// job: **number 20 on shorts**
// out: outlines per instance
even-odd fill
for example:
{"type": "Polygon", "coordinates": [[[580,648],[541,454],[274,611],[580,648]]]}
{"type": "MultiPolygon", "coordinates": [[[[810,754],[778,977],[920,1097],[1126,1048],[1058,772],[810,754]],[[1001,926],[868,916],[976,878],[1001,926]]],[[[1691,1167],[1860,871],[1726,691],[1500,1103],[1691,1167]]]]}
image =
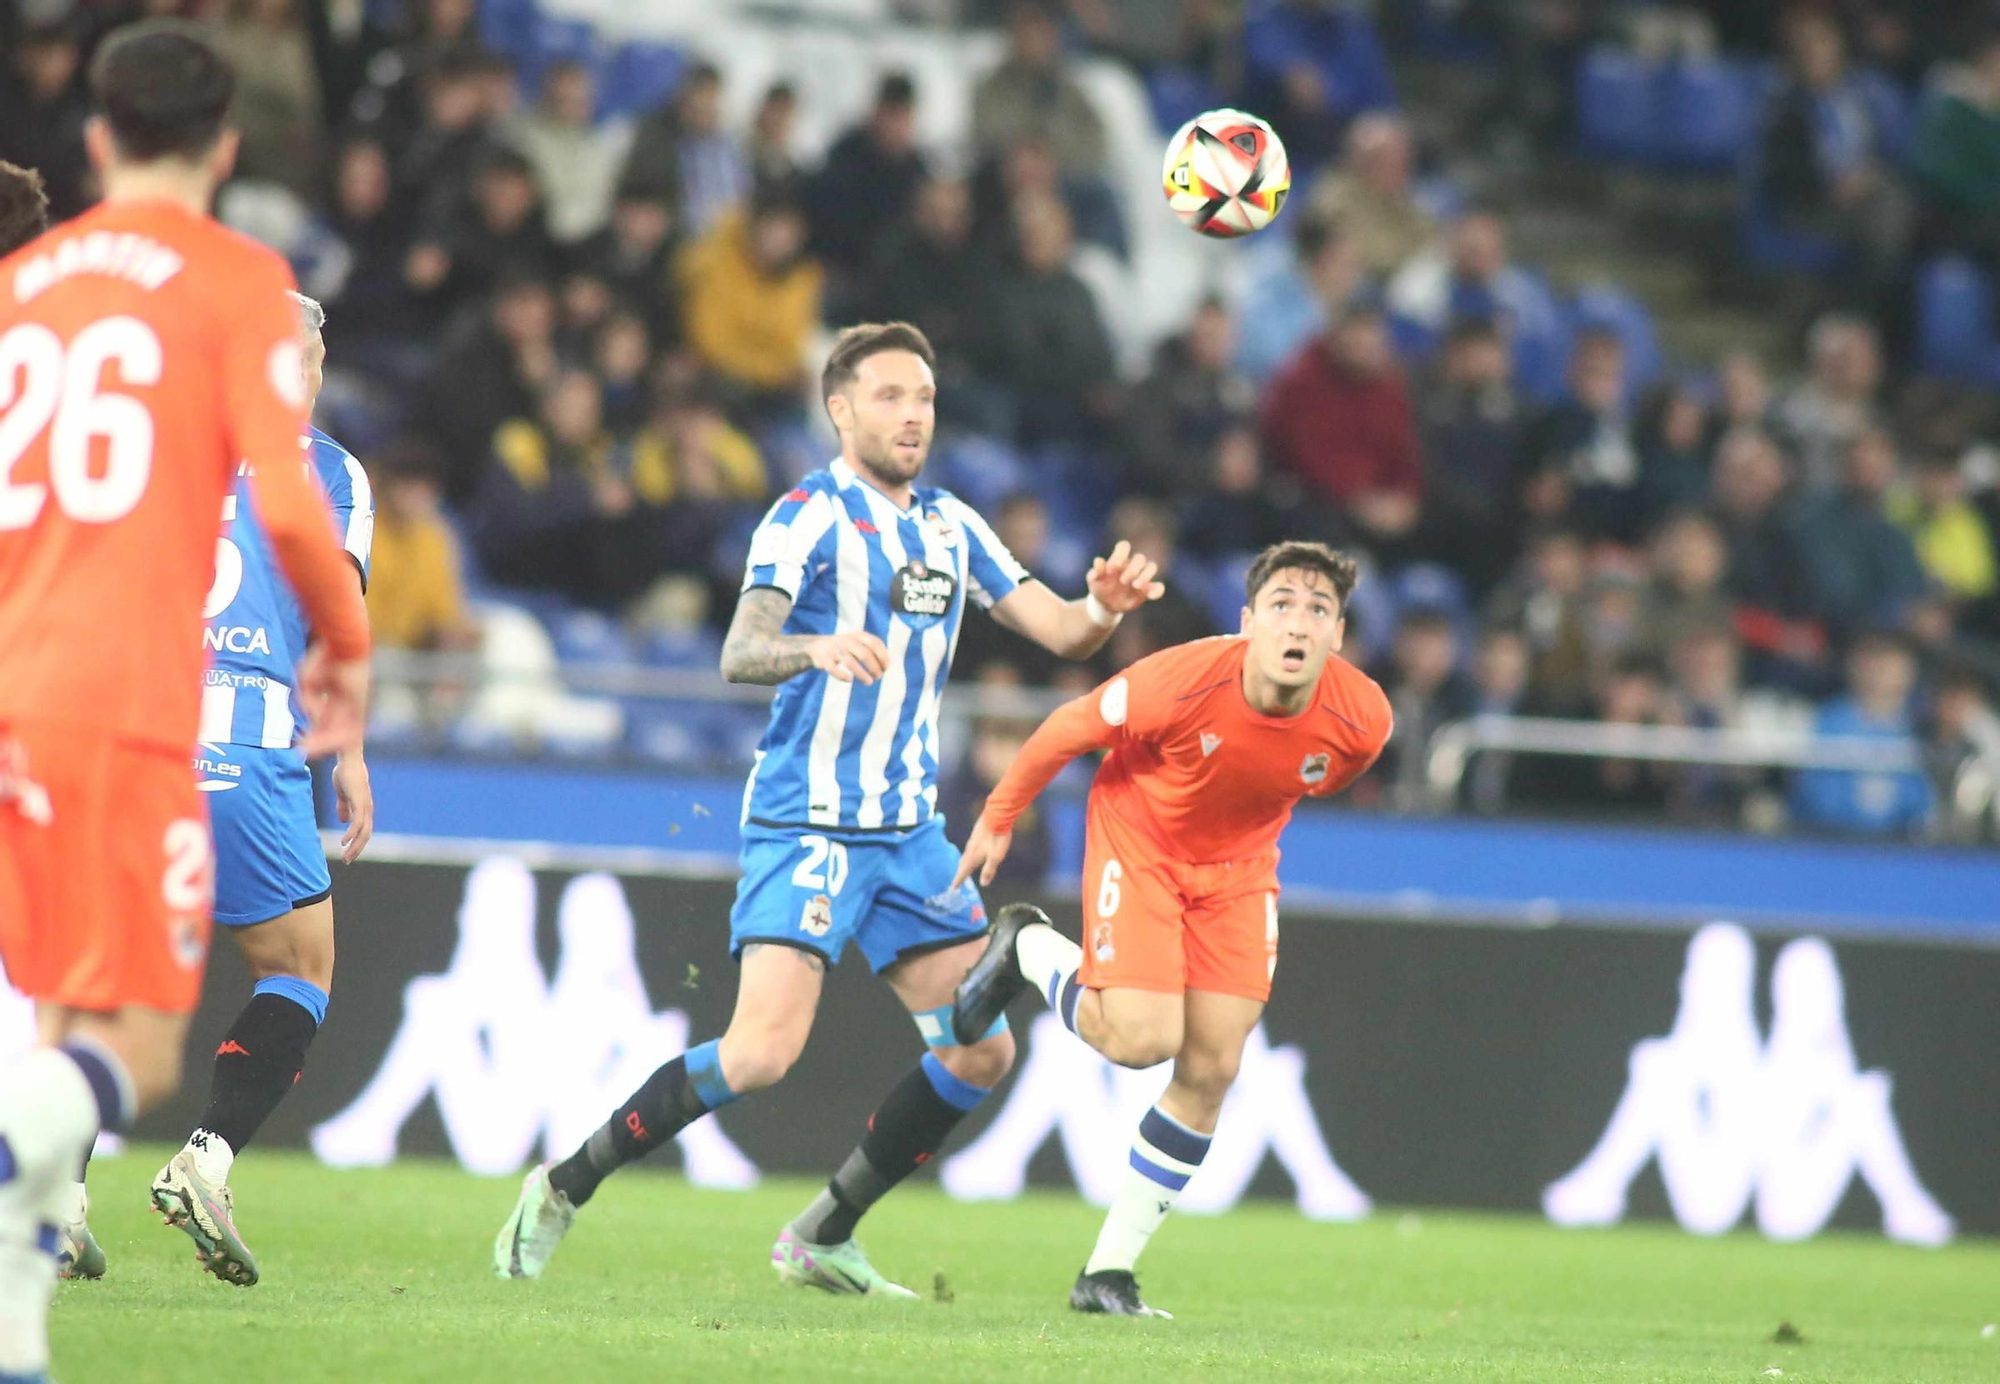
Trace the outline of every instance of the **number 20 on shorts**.
{"type": "Polygon", "coordinates": [[[806,854],[792,875],[793,885],[822,892],[830,896],[838,896],[848,875],[848,855],[845,843],[818,835],[805,835],[798,839],[806,854]]]}

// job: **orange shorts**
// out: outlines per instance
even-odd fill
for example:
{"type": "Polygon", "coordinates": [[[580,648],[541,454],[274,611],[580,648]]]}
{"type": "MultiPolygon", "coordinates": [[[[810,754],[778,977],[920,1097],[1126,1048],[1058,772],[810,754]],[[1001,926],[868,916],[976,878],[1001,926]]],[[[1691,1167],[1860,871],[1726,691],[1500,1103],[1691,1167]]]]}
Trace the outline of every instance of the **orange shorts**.
{"type": "Polygon", "coordinates": [[[1124,987],[1177,994],[1195,989],[1265,1001],[1269,1000],[1278,942],[1276,857],[1193,866],[1167,857],[1144,835],[1093,801],[1088,808],[1084,870],[1082,984],[1093,989],[1124,987]]]}
{"type": "Polygon", "coordinates": [[[192,1011],[198,1000],[211,929],[212,853],[206,812],[186,756],[77,727],[31,722],[0,726],[0,959],[14,988],[41,1002],[95,1011],[141,1006],[176,1014],[192,1011]]]}

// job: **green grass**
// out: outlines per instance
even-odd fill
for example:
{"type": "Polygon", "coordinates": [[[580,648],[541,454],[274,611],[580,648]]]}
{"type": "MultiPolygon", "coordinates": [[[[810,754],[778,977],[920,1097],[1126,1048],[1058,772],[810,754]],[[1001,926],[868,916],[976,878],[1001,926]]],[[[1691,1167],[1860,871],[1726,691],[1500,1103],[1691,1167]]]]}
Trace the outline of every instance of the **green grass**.
{"type": "Polygon", "coordinates": [[[330,1172],[297,1155],[255,1150],[234,1175],[242,1227],[262,1260],[263,1284],[234,1290],[197,1272],[189,1242],[153,1218],[144,1191],[165,1150],[146,1149],[92,1166],[93,1225],[111,1257],[106,1280],[63,1287],[54,1327],[59,1381],[173,1382],[449,1381],[453,1384],[683,1380],[1071,1380],[1314,1379],[1537,1381],[1760,1381],[1774,1369],[1787,1381],[2000,1381],[2000,1337],[1981,1337],[1981,1325],[2000,1318],[2000,1244],[1982,1241],[1931,1254],[1845,1234],[1784,1247],[1744,1234],[1703,1241],[1660,1226],[1568,1234],[1527,1219],[1386,1213],[1358,1226],[1313,1225],[1276,1205],[1171,1221],[1150,1248],[1142,1277],[1150,1299],[1179,1314],[1173,1323],[1082,1318],[1066,1310],[1067,1289],[1096,1232],[1098,1213],[1071,1196],[1040,1194],[1010,1205],[956,1206],[930,1187],[905,1189],[868,1219],[863,1236],[877,1265],[933,1298],[916,1305],[830,1297],[777,1287],[765,1259],[776,1230],[814,1189],[802,1182],[772,1183],[750,1194],[696,1192],[672,1175],[631,1172],[603,1188],[540,1283],[499,1282],[489,1275],[490,1246],[515,1187],[424,1162],[378,1172],[330,1172]],[[1781,1320],[1797,1324],[1804,1344],[1771,1343],[1781,1320]]]}

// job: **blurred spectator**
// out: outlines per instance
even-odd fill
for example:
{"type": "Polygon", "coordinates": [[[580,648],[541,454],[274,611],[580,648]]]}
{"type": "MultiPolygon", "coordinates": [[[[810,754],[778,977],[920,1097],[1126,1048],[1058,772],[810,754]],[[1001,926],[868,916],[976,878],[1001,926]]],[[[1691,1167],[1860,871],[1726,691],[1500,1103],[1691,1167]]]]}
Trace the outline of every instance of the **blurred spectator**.
{"type": "Polygon", "coordinates": [[[582,61],[564,60],[551,64],[544,74],[540,105],[514,123],[507,135],[532,165],[538,185],[548,201],[548,231],[557,243],[570,246],[603,230],[609,221],[615,188],[633,141],[633,125],[623,120],[596,121],[596,88],[590,69],[582,61]]]}
{"type": "Polygon", "coordinates": [[[404,249],[407,224],[393,200],[392,173],[386,149],[372,136],[358,135],[344,142],[335,152],[327,228],[345,249],[345,264],[323,300],[330,313],[342,319],[342,364],[401,373],[396,367],[407,359],[420,327],[404,277],[404,249]]]}
{"type": "Polygon", "coordinates": [[[813,250],[835,271],[853,278],[871,270],[886,234],[906,219],[927,176],[927,167],[916,141],[916,90],[908,73],[894,72],[882,77],[868,120],[849,129],[834,142],[812,184],[810,199],[813,250]]]}
{"type": "Polygon", "coordinates": [[[1816,680],[1826,652],[1825,629],[1813,615],[1812,592],[1805,573],[1794,510],[1783,501],[1787,480],[1784,459],[1765,432],[1742,425],[1725,436],[1718,446],[1714,468],[1713,511],[1729,553],[1726,589],[1737,604],[1736,627],[1759,660],[1758,676],[1797,686],[1816,680]]]}
{"type": "MultiPolygon", "coordinates": [[[[1657,762],[1631,759],[1536,756],[1521,764],[1521,795],[1551,805],[1582,811],[1623,815],[1658,814],[1667,807],[1673,769],[1657,762]]],[[[1650,726],[1660,724],[1665,703],[1663,681],[1658,665],[1644,657],[1629,655],[1620,658],[1592,689],[1592,718],[1611,726],[1650,726]]]]}
{"type": "Polygon", "coordinates": [[[1518,469],[1526,428],[1523,406],[1512,384],[1510,359],[1500,332],[1490,320],[1474,318],[1453,323],[1420,404],[1420,427],[1424,460],[1425,523],[1431,554],[1464,573],[1479,591],[1489,589],[1513,564],[1519,544],[1518,469]]]}
{"type": "Polygon", "coordinates": [[[452,205],[465,199],[467,187],[484,154],[494,147],[492,129],[496,117],[489,88],[495,77],[493,66],[499,60],[473,49],[442,50],[421,72],[421,115],[406,131],[386,122],[369,128],[380,133],[394,160],[397,199],[411,205],[452,205]]]}
{"type": "Polygon", "coordinates": [[[975,382],[975,357],[993,267],[973,248],[970,191],[963,181],[933,176],[920,185],[908,224],[891,232],[877,248],[865,293],[866,308],[858,316],[879,321],[909,321],[924,331],[936,352],[940,421],[992,432],[1012,432],[1012,400],[975,382]]]}
{"type": "Polygon", "coordinates": [[[1295,223],[1292,260],[1274,265],[1253,279],[1238,310],[1240,342],[1236,364],[1254,383],[1262,385],[1324,329],[1331,313],[1356,293],[1364,274],[1353,242],[1339,225],[1309,212],[1295,223]]]}
{"type": "Polygon", "coordinates": [[[1070,267],[1072,245],[1070,216],[1062,203],[1052,197],[1019,203],[1014,220],[1016,259],[1000,276],[973,327],[979,344],[975,349],[984,373],[1013,394],[1020,407],[1015,439],[1028,446],[1082,442],[1097,437],[1110,412],[1114,367],[1110,340],[1094,295],[1070,267]]]}
{"type": "Polygon", "coordinates": [[[1930,715],[1923,729],[1926,765],[1937,801],[1942,805],[1946,837],[1958,841],[1989,840],[1999,822],[1987,795],[2000,785],[2000,716],[1996,716],[1987,681],[1971,668],[1961,666],[1948,668],[1940,675],[1930,715]],[[1987,793],[1978,791],[1982,780],[1987,793]]]}
{"type": "MultiPolygon", "coordinates": [[[[1703,730],[1733,729],[1741,727],[1744,706],[1741,651],[1727,619],[1698,621],[1682,625],[1673,636],[1667,654],[1671,681],[1663,717],[1668,723],[1703,730]]],[[[1764,777],[1759,770],[1692,763],[1678,766],[1671,776],[1671,811],[1678,818],[1722,827],[1741,821],[1746,802],[1764,777]]]]}
{"type": "Polygon", "coordinates": [[[1799,514],[1799,548],[1815,613],[1826,619],[1836,632],[1849,632],[1870,624],[1900,624],[1912,603],[1925,593],[1927,578],[1910,538],[1888,515],[1888,497],[1898,478],[1898,460],[1893,439],[1881,429],[1870,429],[1849,445],[1841,489],[1808,501],[1799,514]]]}
{"type": "MultiPolygon", "coordinates": [[[[1529,685],[1530,655],[1526,639],[1518,629],[1503,625],[1489,625],[1481,632],[1472,662],[1473,710],[1474,714],[1517,715],[1523,713],[1529,685]]],[[[1461,780],[1461,802],[1473,811],[1490,815],[1505,811],[1512,794],[1516,757],[1505,752],[1489,751],[1475,755],[1461,780]]]]}
{"type": "MultiPolygon", "coordinates": [[[[1932,808],[1931,787],[1922,772],[1874,773],[1842,769],[1801,770],[1794,776],[1791,798],[1794,820],[1801,826],[1856,835],[1912,836],[1923,830],[1932,808]]],[[[1847,659],[1848,693],[1821,706],[1814,724],[1817,735],[1905,741],[1916,732],[1911,706],[1917,668],[1913,653],[1898,635],[1871,631],[1858,638],[1847,659]]]]}
{"type": "Polygon", "coordinates": [[[674,261],[681,244],[675,233],[672,205],[666,197],[636,187],[621,188],[612,206],[609,225],[578,247],[572,261],[606,286],[613,299],[642,316],[657,343],[669,343],[677,339],[678,317],[674,280],[674,261]]]}
{"type": "Polygon", "coordinates": [[[785,185],[796,194],[802,194],[804,174],[793,148],[796,136],[798,101],[796,88],[789,81],[776,81],[767,89],[755,112],[746,143],[746,157],[753,185],[785,185]]]}
{"type": "Polygon", "coordinates": [[[1698,510],[1683,510],[1669,517],[1654,534],[1651,545],[1651,579],[1647,590],[1643,621],[1656,647],[1672,642],[1686,628],[1693,626],[1728,628],[1733,614],[1725,588],[1728,565],[1728,547],[1717,522],[1698,510]]]}
{"type": "MultiPolygon", "coordinates": [[[[360,117],[355,108],[357,97],[368,88],[370,69],[378,63],[392,61],[393,30],[369,12],[365,0],[334,0],[330,3],[308,3],[301,7],[327,122],[336,130],[360,117]]],[[[464,10],[474,12],[475,4],[461,0],[464,10]]]]}
{"type": "Polygon", "coordinates": [[[706,509],[707,524],[691,531],[702,554],[710,544],[698,536],[705,530],[712,536],[721,508],[733,504],[758,504],[768,496],[770,482],[762,456],[750,437],[729,423],[716,400],[698,387],[662,394],[645,422],[626,445],[623,465],[639,501],[656,506],[675,504],[706,509]]]}
{"type": "Polygon", "coordinates": [[[1412,256],[1427,249],[1438,236],[1436,220],[1417,200],[1414,189],[1414,155],[1408,122],[1396,113],[1374,113],[1357,118],[1347,133],[1345,158],[1339,167],[1322,174],[1312,185],[1307,207],[1315,214],[1337,223],[1353,238],[1362,266],[1374,276],[1385,280],[1412,256]]]}
{"type": "Polygon", "coordinates": [[[1978,256],[1991,267],[2000,255],[2000,22],[1990,21],[1982,27],[1965,64],[1939,73],[1925,104],[1910,159],[1929,213],[1927,239],[1935,246],[1978,256]]]}
{"type": "Polygon", "coordinates": [[[1120,202],[1101,176],[1064,168],[1053,145],[1039,139],[1023,139],[979,163],[972,181],[974,221],[994,257],[1003,259],[1009,248],[1011,230],[1023,205],[1059,198],[1069,212],[1076,241],[1097,245],[1122,258],[1128,252],[1120,202]]]}
{"type": "Polygon", "coordinates": [[[435,453],[420,443],[405,441],[391,448],[371,465],[377,504],[367,604],[371,629],[378,646],[415,650],[466,649],[478,644],[478,630],[465,605],[461,583],[462,560],[455,534],[443,518],[441,474],[435,453]]]}
{"type": "Polygon", "coordinates": [[[1463,719],[1477,710],[1478,692],[1471,680],[1457,669],[1456,637],[1450,615],[1442,610],[1419,608],[1403,612],[1398,622],[1385,685],[1398,734],[1383,754],[1379,773],[1388,785],[1388,804],[1403,810],[1418,809],[1427,799],[1427,763],[1430,738],[1442,727],[1463,719]]]}
{"type": "Polygon", "coordinates": [[[1768,374],[1757,356],[1746,350],[1732,350],[1723,356],[1717,373],[1718,399],[1709,419],[1711,451],[1723,434],[1736,427],[1767,429],[1772,425],[1772,400],[1768,374]]]}
{"type": "Polygon", "coordinates": [[[678,269],[687,344],[706,366],[760,411],[792,400],[803,387],[806,349],[819,320],[822,270],[806,251],[807,226],[801,208],[783,188],[761,189],[746,210],[728,213],[683,253],[678,269]]]}
{"type": "Polygon", "coordinates": [[[556,312],[553,294],[546,282],[532,276],[512,275],[502,281],[483,314],[460,325],[448,339],[420,392],[419,428],[436,446],[443,459],[442,474],[446,499],[460,505],[471,499],[486,464],[496,429],[507,419],[532,415],[539,393],[554,379],[558,364],[554,344],[556,312]]]}
{"type": "MultiPolygon", "coordinates": [[[[963,620],[954,666],[986,673],[991,668],[1005,668],[1015,684],[1047,685],[1057,665],[1055,656],[1036,643],[988,618],[963,620]]],[[[1022,490],[1006,497],[991,515],[993,528],[1003,544],[1032,574],[1063,590],[1066,584],[1046,568],[1051,525],[1048,507],[1039,495],[1022,490]]]]}
{"type": "Polygon", "coordinates": [[[1810,375],[1784,397],[1777,410],[1778,429],[1797,453],[1802,464],[1801,484],[1808,491],[1825,491],[1837,485],[1843,458],[1854,440],[1878,421],[1883,365],[1879,336],[1868,322],[1851,316],[1830,314],[1814,323],[1808,341],[1810,375]]]}
{"type": "Polygon", "coordinates": [[[279,183],[301,196],[310,195],[318,185],[323,122],[318,74],[296,0],[231,0],[213,35],[215,46],[236,71],[236,91],[229,118],[242,136],[234,170],[237,178],[279,183]]]}
{"type": "Polygon", "coordinates": [[[1781,223],[1796,231],[1830,238],[1852,258],[1860,296],[1847,295],[1854,305],[1876,314],[1888,306],[1888,295],[1903,280],[1913,224],[1912,204],[1896,175],[1897,152],[1878,95],[1849,64],[1846,40],[1837,17],[1820,10],[1800,7],[1786,23],[1788,78],[1769,98],[1764,114],[1757,161],[1759,196],[1781,223]]]}
{"type": "Polygon", "coordinates": [[[1199,0],[1192,4],[1179,0],[1069,0],[1070,18],[1092,48],[1130,64],[1142,74],[1188,55],[1193,36],[1188,31],[1199,22],[1195,12],[1215,7],[1199,0]]]}
{"type": "MultiPolygon", "coordinates": [[[[477,52],[481,43],[477,23],[478,0],[412,0],[400,7],[399,28],[386,48],[371,54],[367,43],[352,57],[367,57],[360,86],[344,104],[342,94],[354,82],[351,74],[327,85],[327,112],[336,119],[345,113],[395,145],[405,139],[422,118],[426,85],[438,67],[477,52]]],[[[315,15],[327,7],[307,5],[307,15],[315,15]]],[[[321,67],[324,75],[329,54],[322,50],[321,67]]]]}
{"type": "Polygon", "coordinates": [[[1355,8],[1338,0],[1249,0],[1242,35],[1246,105],[1261,112],[1284,136],[1296,170],[1311,170],[1332,156],[1350,121],[1361,113],[1395,107],[1396,99],[1388,66],[1369,19],[1355,8]]]}
{"type": "Polygon", "coordinates": [[[1585,629],[1585,587],[1588,569],[1582,537],[1572,529],[1550,526],[1532,535],[1518,571],[1494,593],[1484,613],[1489,624],[1521,631],[1530,662],[1529,687],[1534,700],[1544,706],[1567,705],[1580,696],[1587,681],[1588,644],[1585,629]]]}
{"type": "Polygon", "coordinates": [[[996,157],[1022,141],[1038,141],[1050,150],[1063,170],[1099,178],[1107,162],[1108,141],[1101,116],[1064,64],[1057,10],[1052,0],[1015,0],[1008,11],[1008,48],[1000,65],[979,81],[972,95],[972,143],[981,154],[996,157]]]}
{"type": "Polygon", "coordinates": [[[1179,524],[1172,512],[1157,501],[1132,496],[1118,502],[1108,518],[1104,549],[1107,553],[1121,540],[1157,563],[1160,581],[1167,587],[1163,597],[1128,615],[1113,633],[1099,662],[1116,670],[1160,650],[1214,633],[1213,623],[1180,579],[1183,574],[1177,566],[1179,524]]]}
{"type": "Polygon", "coordinates": [[[1132,477],[1137,487],[1155,495],[1185,496],[1208,483],[1216,440],[1226,428],[1255,414],[1255,387],[1234,368],[1235,334],[1233,318],[1220,299],[1210,297],[1199,306],[1187,327],[1157,348],[1151,373],[1136,387],[1128,412],[1127,441],[1133,460],[1132,477]]]}
{"type": "MultiPolygon", "coordinates": [[[[939,806],[940,816],[955,830],[963,830],[978,819],[986,800],[1035,728],[1035,723],[982,717],[973,724],[970,750],[960,771],[945,778],[939,806]]],[[[1015,826],[1011,848],[995,874],[994,888],[1038,889],[1043,886],[1053,861],[1052,836],[1049,819],[1039,804],[1031,805],[1015,826]]]]}
{"type": "Polygon", "coordinates": [[[1470,318],[1494,321],[1506,335],[1519,383],[1532,394],[1559,358],[1559,346],[1564,334],[1556,302],[1541,278],[1510,261],[1506,225],[1497,210],[1477,206],[1464,211],[1449,229],[1446,244],[1414,256],[1395,274],[1388,287],[1388,305],[1397,318],[1433,338],[1457,320],[1470,318]]]}
{"type": "Polygon", "coordinates": [[[1658,386],[1641,406],[1638,430],[1641,451],[1642,523],[1649,523],[1663,513],[1702,503],[1710,490],[1710,447],[1714,439],[1707,405],[1701,393],[1690,383],[1680,382],[1658,386]]]}
{"type": "Polygon", "coordinates": [[[1371,298],[1356,299],[1329,331],[1305,347],[1273,382],[1262,404],[1262,433],[1274,463],[1297,478],[1309,494],[1339,507],[1366,543],[1391,545],[1408,537],[1419,519],[1423,476],[1421,453],[1411,402],[1391,348],[1382,308],[1371,298]]]}
{"type": "Polygon", "coordinates": [[[700,237],[748,194],[751,184],[748,168],[735,143],[722,128],[720,69],[705,61],[693,64],[684,74],[671,101],[645,117],[637,126],[628,160],[620,176],[622,186],[671,199],[683,233],[700,237]]]}
{"type": "Polygon", "coordinates": [[[490,293],[502,276],[511,273],[542,275],[552,271],[557,255],[545,225],[545,205],[528,159],[511,149],[495,148],[484,153],[473,174],[467,199],[434,207],[417,234],[405,263],[405,280],[411,291],[447,314],[490,293]]]}
{"type": "Polygon", "coordinates": [[[603,426],[597,381],[579,370],[560,372],[541,398],[537,417],[509,420],[495,433],[493,454],[471,511],[474,541],[484,570],[496,583],[559,594],[574,602],[611,610],[638,595],[656,578],[687,559],[686,547],[665,541],[658,522],[662,512],[640,499],[632,478],[616,464],[614,440],[603,426]]]}
{"type": "Polygon", "coordinates": [[[591,343],[589,364],[603,391],[605,423],[614,434],[622,437],[634,431],[648,411],[648,370],[652,355],[650,334],[642,318],[622,308],[611,313],[597,331],[591,343]]]}
{"type": "Polygon", "coordinates": [[[1215,439],[1208,458],[1208,476],[1183,504],[1185,547],[1192,553],[1211,558],[1227,558],[1252,553],[1305,532],[1299,510],[1281,503],[1277,496],[1286,489],[1269,479],[1255,426],[1248,420],[1226,427],[1215,439]]]}
{"type": "Polygon", "coordinates": [[[66,21],[24,25],[14,51],[0,68],[0,158],[42,173],[53,222],[81,213],[95,194],[82,132],[90,107],[80,71],[81,51],[75,22],[66,21]]]}
{"type": "Polygon", "coordinates": [[[1996,544],[1984,516],[1969,502],[1958,457],[1932,452],[1921,457],[1914,469],[1914,485],[1891,494],[1889,512],[1915,543],[1918,556],[1931,581],[1954,601],[1972,605],[1993,599],[2000,576],[1996,571],[1996,544]]]}
{"type": "Polygon", "coordinates": [[[1619,335],[1607,329],[1587,328],[1579,332],[1571,354],[1569,395],[1533,424],[1528,441],[1524,496],[1528,513],[1542,520],[1568,516],[1590,537],[1630,544],[1638,539],[1646,515],[1639,442],[1627,400],[1624,345],[1619,335]]]}

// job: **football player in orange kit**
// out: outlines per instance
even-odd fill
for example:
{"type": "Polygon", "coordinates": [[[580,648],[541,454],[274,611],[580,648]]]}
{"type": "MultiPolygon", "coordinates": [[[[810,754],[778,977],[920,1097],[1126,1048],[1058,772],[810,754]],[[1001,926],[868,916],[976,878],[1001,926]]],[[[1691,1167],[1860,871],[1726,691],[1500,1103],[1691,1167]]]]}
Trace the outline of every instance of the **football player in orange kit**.
{"type": "Polygon", "coordinates": [[[1353,560],[1319,543],[1290,542],[1264,550],[1250,570],[1240,636],[1200,640],[1161,651],[1052,714],[1028,742],[990,796],[966,844],[956,884],[975,874],[986,884],[1007,852],[1014,821],[1067,763],[1085,753],[1108,749],[1088,801],[1082,948],[1056,931],[1042,911],[1022,903],[1001,910],[986,951],[956,992],[955,1023],[965,1032],[990,1024],[1012,997],[1030,986],[1043,995],[1068,1028],[1113,1062],[1138,1069],[1173,1059],[1173,1078],[1159,1102],[1142,1118],[1126,1174],[1092,1254],[1071,1293],[1071,1307],[1087,1312],[1166,1317],[1141,1301],[1132,1268],[1206,1153],[1246,1040],[1262,1015],[1276,965],[1279,838],[1299,799],[1337,794],[1373,764],[1391,734],[1390,704],[1377,683],[1337,656],[1356,571],[1353,560]]]}
{"type": "Polygon", "coordinates": [[[197,25],[160,22],[123,29],[102,46],[92,64],[87,148],[105,189],[102,204],[0,259],[0,807],[0,950],[12,983],[35,1000],[42,1047],[0,1070],[0,1378],[43,1379],[47,1368],[46,1316],[55,1281],[53,1214],[92,1139],[177,1088],[188,1018],[197,1001],[210,931],[211,855],[205,812],[187,761],[198,728],[204,599],[214,575],[223,503],[242,461],[252,465],[257,507],[275,554],[323,643],[300,669],[297,688],[314,724],[304,748],[317,755],[358,742],[368,681],[366,609],[323,502],[300,460],[306,395],[292,277],[282,258],[210,220],[206,208],[234,159],[237,137],[223,126],[235,79],[197,25]]]}

